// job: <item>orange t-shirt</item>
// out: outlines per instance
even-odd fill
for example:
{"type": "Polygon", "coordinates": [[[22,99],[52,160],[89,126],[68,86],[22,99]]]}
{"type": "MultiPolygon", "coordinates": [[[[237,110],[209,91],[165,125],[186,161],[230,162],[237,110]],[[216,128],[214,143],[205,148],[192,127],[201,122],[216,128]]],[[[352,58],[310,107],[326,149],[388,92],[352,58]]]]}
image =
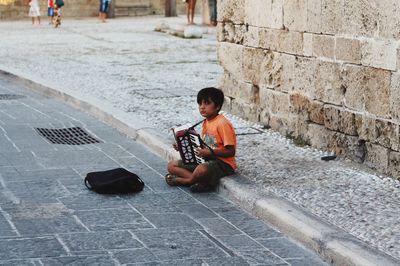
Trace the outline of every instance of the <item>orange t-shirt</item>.
{"type": "MultiPolygon", "coordinates": [[[[235,151],[236,149],[236,137],[233,125],[221,114],[216,116],[216,117],[209,121],[205,120],[202,126],[202,138],[205,143],[213,149],[218,148],[222,149],[224,147],[230,145],[234,146],[235,151]]],[[[233,169],[237,168],[235,156],[230,157],[216,157],[219,159],[230,165],[233,169]]]]}

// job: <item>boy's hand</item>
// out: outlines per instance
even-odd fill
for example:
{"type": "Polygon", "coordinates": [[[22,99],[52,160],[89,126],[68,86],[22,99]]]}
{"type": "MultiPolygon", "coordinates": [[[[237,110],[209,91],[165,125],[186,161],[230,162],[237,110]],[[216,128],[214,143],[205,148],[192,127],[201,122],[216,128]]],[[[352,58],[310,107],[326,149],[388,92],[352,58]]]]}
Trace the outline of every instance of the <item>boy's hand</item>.
{"type": "Polygon", "coordinates": [[[197,156],[204,158],[211,157],[212,153],[211,152],[208,148],[197,148],[196,150],[195,148],[195,152],[197,156]]]}
{"type": "Polygon", "coordinates": [[[172,145],[175,150],[178,151],[180,151],[178,149],[178,145],[175,143],[172,144],[172,145]]]}

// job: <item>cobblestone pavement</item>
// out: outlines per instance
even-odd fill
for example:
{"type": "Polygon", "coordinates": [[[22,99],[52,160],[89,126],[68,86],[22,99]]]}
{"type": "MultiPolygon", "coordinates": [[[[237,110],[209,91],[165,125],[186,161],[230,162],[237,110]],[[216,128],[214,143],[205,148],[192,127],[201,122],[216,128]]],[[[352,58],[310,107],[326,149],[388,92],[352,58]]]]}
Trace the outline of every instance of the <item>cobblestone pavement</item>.
{"type": "Polygon", "coordinates": [[[0,80],[0,265],[195,265],[325,265],[322,260],[289,239],[260,220],[252,217],[215,193],[191,194],[188,190],[166,185],[163,179],[166,162],[153,154],[143,146],[120,134],[115,130],[91,117],[52,100],[34,94],[6,80],[0,80]],[[114,196],[97,194],[86,189],[82,181],[87,172],[116,168],[123,167],[137,173],[146,183],[145,189],[138,194],[114,196]],[[80,145],[52,144],[37,132],[35,128],[65,128],[80,127],[101,142],[96,144],[80,145]]]}
{"type": "MultiPolygon", "coordinates": [[[[153,31],[154,26],[164,18],[156,17],[111,20],[105,24],[97,24],[95,19],[75,20],[66,20],[62,27],[57,30],[46,26],[33,27],[27,22],[1,22],[0,27],[0,36],[5,36],[0,44],[0,65],[43,80],[50,86],[55,83],[58,87],[80,92],[88,98],[99,98],[112,104],[116,107],[152,125],[171,138],[169,131],[171,127],[180,124],[192,123],[200,118],[196,110],[195,96],[198,89],[211,85],[216,85],[223,70],[217,64],[215,49],[216,42],[215,36],[208,34],[202,39],[182,39],[153,31]]],[[[297,147],[290,141],[271,131],[263,130],[261,134],[246,135],[245,133],[257,133],[261,128],[227,114],[233,121],[238,132],[238,160],[241,173],[261,187],[293,202],[384,252],[400,259],[400,183],[389,178],[382,177],[343,160],[322,162],[319,157],[325,153],[308,148],[297,147]]],[[[169,19],[169,23],[183,22],[185,18],[169,19]]]]}

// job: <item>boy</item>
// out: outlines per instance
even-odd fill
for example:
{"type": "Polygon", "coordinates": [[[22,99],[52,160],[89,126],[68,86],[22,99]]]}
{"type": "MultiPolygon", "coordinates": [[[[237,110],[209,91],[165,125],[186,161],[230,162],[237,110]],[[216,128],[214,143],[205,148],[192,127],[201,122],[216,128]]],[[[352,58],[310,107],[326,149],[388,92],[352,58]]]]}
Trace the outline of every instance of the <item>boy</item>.
{"type": "MultiPolygon", "coordinates": [[[[224,95],[222,91],[213,87],[201,89],[197,96],[197,101],[200,114],[205,118],[202,127],[202,140],[211,148],[203,147],[196,150],[198,156],[208,159],[205,163],[198,165],[188,164],[184,164],[181,160],[169,162],[167,168],[169,173],[166,176],[166,181],[169,185],[174,186],[180,185],[189,186],[192,192],[205,192],[213,190],[217,185],[221,177],[233,174],[237,167],[235,162],[236,142],[236,137],[234,129],[232,125],[223,115],[218,113],[222,107],[224,99],[224,95]]],[[[176,143],[173,148],[177,149],[176,143]]]]}

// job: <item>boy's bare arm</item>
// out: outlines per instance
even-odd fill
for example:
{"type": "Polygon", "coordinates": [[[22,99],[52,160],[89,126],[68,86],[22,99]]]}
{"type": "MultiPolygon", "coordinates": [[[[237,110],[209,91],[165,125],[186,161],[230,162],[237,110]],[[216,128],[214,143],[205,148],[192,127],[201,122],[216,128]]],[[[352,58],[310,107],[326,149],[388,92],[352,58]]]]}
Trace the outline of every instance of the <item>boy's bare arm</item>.
{"type": "Polygon", "coordinates": [[[216,156],[217,157],[223,157],[223,158],[227,157],[231,157],[235,155],[235,149],[233,145],[228,145],[223,148],[221,148],[213,149],[212,152],[209,148],[205,148],[197,149],[196,151],[197,155],[204,158],[216,156]]]}

